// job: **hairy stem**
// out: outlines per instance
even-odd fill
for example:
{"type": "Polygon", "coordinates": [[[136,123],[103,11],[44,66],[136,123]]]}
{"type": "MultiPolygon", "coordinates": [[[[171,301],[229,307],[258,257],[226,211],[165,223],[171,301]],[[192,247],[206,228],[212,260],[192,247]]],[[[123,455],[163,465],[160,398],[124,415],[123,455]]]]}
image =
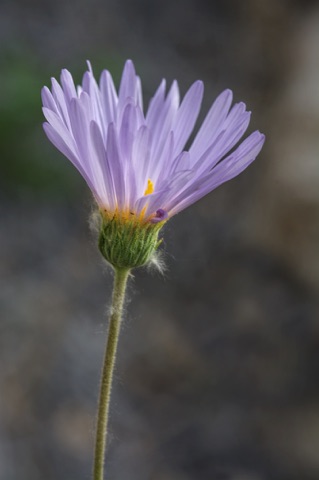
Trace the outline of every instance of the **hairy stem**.
{"type": "Polygon", "coordinates": [[[130,270],[126,269],[116,269],[115,272],[112,301],[111,311],[107,341],[103,366],[101,379],[99,400],[97,416],[96,437],[95,446],[94,461],[93,480],[104,480],[104,474],[105,452],[106,447],[107,431],[112,382],[115,361],[119,334],[126,288],[128,278],[130,270]]]}

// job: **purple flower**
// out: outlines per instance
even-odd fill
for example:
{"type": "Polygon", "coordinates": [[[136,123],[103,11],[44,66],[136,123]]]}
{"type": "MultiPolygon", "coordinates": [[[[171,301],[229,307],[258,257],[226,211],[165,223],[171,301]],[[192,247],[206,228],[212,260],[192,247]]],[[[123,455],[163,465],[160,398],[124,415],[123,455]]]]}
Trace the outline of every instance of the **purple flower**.
{"type": "Polygon", "coordinates": [[[51,91],[45,86],[42,91],[43,111],[47,121],[43,127],[51,142],[74,164],[88,184],[101,210],[110,215],[134,215],[146,222],[162,222],[189,206],[223,183],[239,174],[256,158],[264,143],[264,135],[256,130],[234,149],[249,125],[250,115],[243,102],[232,105],[232,92],[226,89],[215,100],[188,151],[184,150],[198,117],[203,95],[203,83],[197,80],[190,88],[180,104],[178,84],[174,81],[166,95],[166,81],[162,80],[144,115],[141,81],[136,74],[132,61],[128,60],[125,65],[118,94],[115,89],[110,72],[103,70],[99,84],[95,80],[90,64],[83,78],[82,86],[75,88],[71,74],[66,69],[61,72],[61,86],[53,77],[51,91]]]}

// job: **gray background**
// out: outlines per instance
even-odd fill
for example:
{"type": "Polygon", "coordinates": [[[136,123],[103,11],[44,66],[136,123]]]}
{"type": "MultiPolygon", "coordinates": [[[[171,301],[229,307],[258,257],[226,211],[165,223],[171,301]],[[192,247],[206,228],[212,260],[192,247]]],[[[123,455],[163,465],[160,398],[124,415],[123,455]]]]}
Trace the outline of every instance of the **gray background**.
{"type": "Polygon", "coordinates": [[[143,81],[145,96],[148,100],[162,78],[178,79],[182,92],[196,79],[204,79],[206,89],[201,119],[218,93],[227,87],[253,111],[251,128],[263,130],[268,140],[257,161],[243,174],[174,218],[165,228],[162,252],[167,266],[165,275],[140,269],[129,285],[129,300],[122,331],[112,404],[106,479],[133,480],[315,480],[319,478],[319,351],[318,296],[319,284],[319,2],[278,0],[160,0],[68,0],[1,0],[0,5],[0,301],[0,480],[90,479],[95,411],[100,368],[105,340],[107,307],[111,294],[112,274],[101,260],[88,222],[93,208],[90,193],[77,172],[47,141],[41,129],[40,88],[67,66],[79,83],[88,57],[96,73],[107,67],[118,81],[125,58],[132,58],[143,81]]]}

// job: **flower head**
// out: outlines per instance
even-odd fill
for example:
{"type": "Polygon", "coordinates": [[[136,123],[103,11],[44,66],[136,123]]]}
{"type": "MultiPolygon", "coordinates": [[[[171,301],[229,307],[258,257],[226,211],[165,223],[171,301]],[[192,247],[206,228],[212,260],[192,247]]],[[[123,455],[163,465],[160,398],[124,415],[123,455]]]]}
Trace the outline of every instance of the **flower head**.
{"type": "Polygon", "coordinates": [[[43,111],[47,121],[43,127],[49,139],[74,165],[85,179],[102,211],[109,216],[120,215],[124,217],[136,216],[143,222],[163,222],[198,200],[221,184],[239,174],[256,158],[264,142],[264,135],[256,131],[246,138],[236,149],[232,151],[244,134],[251,119],[244,103],[235,104],[231,109],[232,91],[226,90],[219,95],[212,106],[188,151],[185,146],[191,134],[198,116],[203,96],[203,82],[197,81],[189,88],[181,103],[177,81],[173,82],[167,94],[165,79],[160,84],[144,115],[141,82],[135,71],[132,61],[128,60],[125,65],[118,93],[115,89],[110,72],[103,70],[98,84],[95,79],[90,65],[83,78],[82,86],[75,88],[71,74],[66,69],[61,72],[61,85],[53,78],[51,91],[45,86],[42,91],[43,111]]]}
{"type": "Polygon", "coordinates": [[[203,95],[203,82],[197,81],[191,86],[181,102],[177,81],[173,82],[167,94],[165,79],[161,82],[144,114],[141,82],[135,71],[132,61],[127,60],[117,94],[110,72],[103,70],[98,84],[95,80],[90,63],[83,79],[82,86],[75,87],[71,74],[65,68],[61,74],[61,86],[53,77],[51,91],[45,86],[42,91],[43,111],[47,121],[43,127],[49,139],[74,165],[85,179],[95,198],[101,213],[102,223],[100,239],[100,249],[107,260],[114,265],[135,266],[145,263],[150,254],[158,245],[157,232],[169,218],[192,204],[223,183],[239,174],[256,158],[264,143],[264,135],[256,131],[236,147],[246,130],[251,118],[243,102],[232,105],[232,91],[226,90],[219,95],[213,104],[189,149],[185,151],[185,146],[192,132],[199,113],[203,95]],[[132,249],[136,251],[133,257],[140,260],[132,261],[132,249]],[[128,250],[123,258],[123,244],[128,250]],[[115,251],[113,246],[120,247],[115,251]]]}

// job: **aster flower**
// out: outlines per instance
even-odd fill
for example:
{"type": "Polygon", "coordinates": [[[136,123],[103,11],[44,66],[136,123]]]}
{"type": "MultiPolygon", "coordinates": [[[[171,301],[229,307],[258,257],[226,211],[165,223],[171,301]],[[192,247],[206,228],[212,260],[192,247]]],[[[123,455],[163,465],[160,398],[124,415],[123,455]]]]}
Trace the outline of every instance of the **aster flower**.
{"type": "Polygon", "coordinates": [[[198,116],[203,96],[203,82],[197,81],[191,86],[181,102],[177,81],[173,82],[167,94],[165,79],[161,82],[144,115],[141,81],[136,74],[132,61],[128,60],[125,65],[118,94],[115,89],[110,72],[103,70],[98,84],[95,79],[90,64],[83,78],[82,86],[76,88],[71,75],[66,69],[61,72],[61,86],[53,77],[51,91],[45,86],[42,91],[43,111],[47,121],[43,127],[49,139],[75,166],[88,184],[103,215],[110,218],[116,216],[126,219],[134,217],[142,224],[163,222],[192,204],[223,183],[239,174],[256,158],[264,142],[264,135],[256,131],[235,148],[249,126],[250,116],[243,102],[232,105],[232,91],[226,90],[219,95],[213,104],[189,149],[185,151],[185,146],[192,132],[198,116]]]}
{"type": "Polygon", "coordinates": [[[158,233],[167,220],[193,203],[223,183],[239,174],[256,158],[264,142],[264,135],[256,131],[238,145],[248,126],[251,117],[243,102],[232,105],[232,91],[226,90],[220,94],[213,104],[189,149],[185,149],[198,117],[203,95],[203,84],[200,80],[193,84],[180,103],[178,84],[174,80],[167,94],[165,79],[160,84],[144,115],[141,82],[131,61],[126,61],[118,93],[115,89],[111,75],[107,70],[102,72],[99,84],[95,80],[90,63],[83,79],[82,86],[76,88],[71,75],[66,69],[61,72],[61,85],[53,78],[51,91],[45,86],[42,91],[43,111],[47,121],[43,127],[50,141],[74,164],[89,186],[99,207],[101,221],[99,239],[99,248],[104,257],[115,269],[114,284],[107,342],[102,372],[97,420],[93,475],[93,480],[103,480],[108,418],[112,380],[127,281],[132,268],[143,265],[151,259],[159,244],[158,233]]]}

